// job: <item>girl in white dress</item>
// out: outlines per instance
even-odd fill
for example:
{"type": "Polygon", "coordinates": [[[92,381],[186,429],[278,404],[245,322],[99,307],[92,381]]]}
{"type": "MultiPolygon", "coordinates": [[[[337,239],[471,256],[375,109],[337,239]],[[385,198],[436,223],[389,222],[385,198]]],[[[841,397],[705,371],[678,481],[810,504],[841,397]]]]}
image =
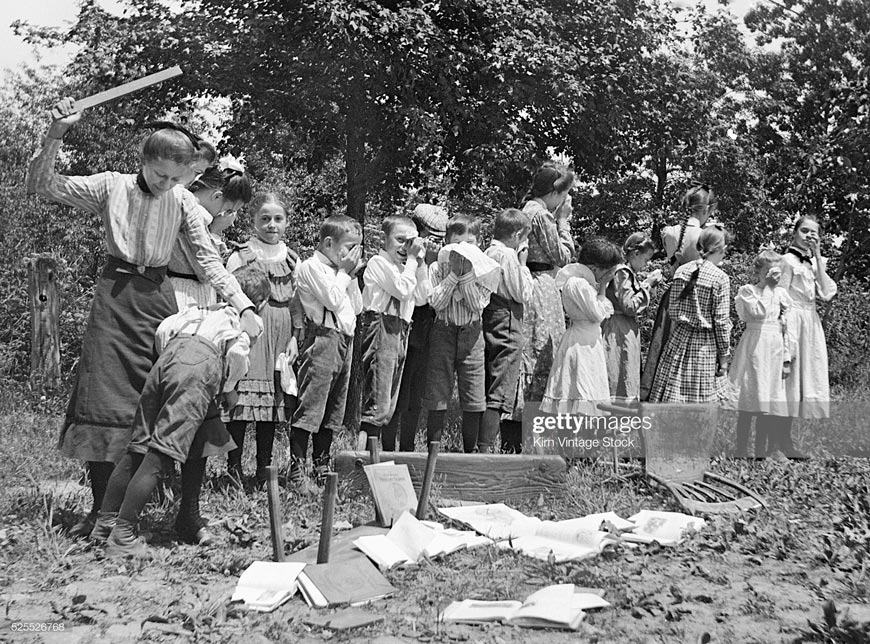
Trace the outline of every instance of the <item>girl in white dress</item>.
{"type": "Polygon", "coordinates": [[[561,292],[562,302],[570,323],[557,348],[540,409],[548,413],[564,413],[588,415],[602,415],[596,405],[601,402],[609,402],[610,398],[605,351],[601,330],[601,322],[613,313],[613,306],[606,296],[606,290],[622,257],[618,248],[610,242],[600,239],[593,239],[583,246],[579,256],[579,263],[568,264],[557,273],[555,281],[561,292]]]}
{"type": "Polygon", "coordinates": [[[774,418],[788,415],[784,384],[784,365],[791,360],[790,347],[784,342],[783,325],[793,302],[785,289],[778,285],[781,274],[781,255],[771,250],[763,250],[754,259],[756,282],[742,286],[734,299],[738,317],[747,324],[736,350],[729,372],[729,379],[733,397],[732,402],[738,411],[737,436],[737,456],[746,457],[752,418],[756,416],[755,456],[760,457],[766,455],[769,423],[777,424],[774,418]]]}
{"type": "Polygon", "coordinates": [[[837,285],[826,273],[826,260],[820,254],[820,229],[817,220],[811,215],[799,217],[794,226],[792,243],[784,255],[780,285],[787,290],[794,303],[788,317],[789,332],[796,347],[790,373],[784,382],[788,413],[771,433],[772,448],[778,448],[786,457],[794,459],[805,458],[793,446],[791,432],[792,418],[827,418],[829,414],[829,401],[828,358],[824,331],[816,307],[816,300],[829,301],[837,294],[837,285]]]}

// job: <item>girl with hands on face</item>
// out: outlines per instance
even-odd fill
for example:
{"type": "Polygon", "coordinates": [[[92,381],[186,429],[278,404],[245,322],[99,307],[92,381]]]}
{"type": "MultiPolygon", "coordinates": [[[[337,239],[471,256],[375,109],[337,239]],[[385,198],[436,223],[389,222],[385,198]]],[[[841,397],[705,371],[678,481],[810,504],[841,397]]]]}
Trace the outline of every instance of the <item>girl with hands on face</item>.
{"type": "Polygon", "coordinates": [[[623,244],[624,263],[616,267],[614,276],[607,286],[606,294],[615,312],[601,324],[606,349],[608,377],[611,397],[617,402],[625,403],[637,400],[640,394],[641,359],[640,329],[638,318],[650,304],[650,290],[662,280],[661,270],[655,270],[642,280],[637,275],[646,268],[656,249],[651,239],[645,233],[637,232],[629,236],[623,244]]]}
{"type": "Polygon", "coordinates": [[[610,400],[605,351],[600,324],[613,314],[613,306],[606,296],[607,288],[623,256],[614,244],[602,239],[592,239],[582,246],[578,262],[567,265],[558,272],[555,280],[561,291],[562,302],[570,323],[555,352],[555,359],[546,386],[540,409],[548,413],[567,413],[593,416],[602,415],[596,405],[610,400]]]}
{"type": "Polygon", "coordinates": [[[778,285],[781,274],[782,256],[771,250],[762,250],[754,260],[755,282],[741,286],[735,298],[736,313],[747,325],[735,351],[729,374],[732,400],[730,405],[738,410],[736,447],[737,457],[748,456],[748,442],[752,419],[756,417],[755,457],[762,457],[768,454],[768,440],[772,429],[780,424],[778,418],[788,415],[783,376],[784,364],[790,362],[791,357],[788,336],[783,330],[783,323],[794,302],[786,290],[778,285]]]}
{"type": "Polygon", "coordinates": [[[817,300],[829,301],[837,294],[837,285],[826,272],[827,260],[820,254],[820,223],[810,214],[798,218],[793,226],[792,242],[783,257],[779,285],[788,292],[794,303],[787,315],[788,330],[795,349],[789,373],[784,382],[788,413],[771,432],[772,445],[790,459],[806,458],[793,445],[791,430],[792,418],[828,418],[830,397],[828,373],[828,357],[825,336],[816,305],[817,300]]]}

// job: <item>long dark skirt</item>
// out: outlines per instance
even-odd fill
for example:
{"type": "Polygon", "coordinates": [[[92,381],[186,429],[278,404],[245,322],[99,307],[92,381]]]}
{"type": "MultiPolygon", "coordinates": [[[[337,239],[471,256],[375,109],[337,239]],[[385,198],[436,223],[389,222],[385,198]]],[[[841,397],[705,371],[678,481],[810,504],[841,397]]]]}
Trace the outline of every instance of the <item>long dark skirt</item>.
{"type": "Polygon", "coordinates": [[[173,288],[161,269],[149,269],[142,275],[134,269],[110,257],[97,284],[83,344],[74,387],[59,441],[60,450],[66,456],[86,461],[117,461],[123,454],[130,440],[133,421],[145,380],[157,357],[154,342],[156,330],[162,320],[178,311],[173,288]]]}
{"type": "Polygon", "coordinates": [[[661,356],[670,334],[671,321],[668,312],[668,308],[670,292],[669,286],[661,296],[652,331],[652,335],[644,364],[640,382],[640,400],[649,401],[651,392],[661,356]]]}

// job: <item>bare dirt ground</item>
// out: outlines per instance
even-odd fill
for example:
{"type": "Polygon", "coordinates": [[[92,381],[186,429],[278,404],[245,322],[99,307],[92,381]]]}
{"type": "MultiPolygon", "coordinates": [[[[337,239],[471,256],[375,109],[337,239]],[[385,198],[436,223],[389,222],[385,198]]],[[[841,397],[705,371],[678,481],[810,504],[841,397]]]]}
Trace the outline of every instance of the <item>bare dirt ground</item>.
{"type": "MultiPolygon", "coordinates": [[[[338,632],[305,625],[306,618],[325,611],[310,611],[299,595],[270,614],[251,613],[228,601],[240,573],[251,561],[271,559],[265,493],[222,488],[214,478],[205,493],[204,513],[210,517],[220,543],[208,548],[180,545],[171,540],[173,504],[171,495],[150,509],[143,528],[151,531],[157,559],[148,563],[108,561],[100,548],[61,535],[86,506],[88,491],[70,482],[35,481],[13,490],[7,483],[0,499],[0,587],[0,641],[71,644],[153,642],[245,643],[347,641],[387,644],[402,642],[613,642],[617,643],[776,642],[870,642],[870,563],[870,466],[866,460],[842,459],[792,463],[721,461],[716,468],[765,494],[771,508],[743,516],[713,518],[705,529],[678,547],[619,547],[587,561],[553,565],[492,547],[459,553],[386,575],[399,590],[396,596],[365,607],[385,621],[362,629],[338,632]],[[448,602],[465,598],[521,599],[542,586],[567,582],[603,589],[613,608],[588,613],[579,633],[528,630],[504,626],[438,625],[436,615],[448,602]],[[12,632],[12,622],[39,623],[63,631],[12,632]]],[[[642,508],[678,509],[641,480],[609,480],[605,466],[581,465],[570,473],[565,494],[517,508],[540,517],[561,519],[610,509],[625,517],[642,508]]],[[[287,552],[317,542],[319,499],[283,490],[287,552]]],[[[358,525],[372,519],[371,502],[342,490],[336,519],[358,525]]]]}

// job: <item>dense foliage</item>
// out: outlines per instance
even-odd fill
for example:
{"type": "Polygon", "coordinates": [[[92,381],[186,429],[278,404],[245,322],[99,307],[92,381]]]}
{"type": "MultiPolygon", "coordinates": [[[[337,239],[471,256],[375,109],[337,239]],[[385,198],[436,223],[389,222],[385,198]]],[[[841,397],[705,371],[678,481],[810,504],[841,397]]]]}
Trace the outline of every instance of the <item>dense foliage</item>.
{"type": "MultiPolygon", "coordinates": [[[[706,180],[720,192],[720,218],[737,233],[734,249],[750,255],[763,242],[785,243],[788,223],[800,213],[818,214],[828,234],[825,249],[844,291],[825,316],[833,344],[833,381],[851,379],[865,356],[870,229],[867,180],[870,176],[868,0],[791,0],[758,4],[741,25],[726,9],[679,8],[660,0],[357,0],[202,0],[166,3],[156,0],[124,0],[124,15],[105,13],[94,0],[83,0],[76,24],[59,30],[19,23],[18,31],[36,45],[78,44],[79,52],[64,70],[24,69],[9,75],[0,94],[0,241],[4,249],[0,272],[7,305],[0,314],[0,380],[22,380],[27,376],[29,333],[23,257],[50,250],[67,263],[62,280],[63,365],[68,374],[77,356],[92,283],[105,255],[98,219],[22,194],[23,172],[48,123],[44,111],[61,95],[83,96],[176,63],[184,69],[183,77],[88,112],[67,138],[62,162],[69,173],[135,169],[139,122],[168,115],[214,136],[222,151],[243,155],[258,186],[281,189],[295,209],[288,241],[303,252],[311,249],[318,220],[330,212],[348,212],[375,230],[381,217],[426,199],[490,220],[497,210],[520,202],[534,167],[554,152],[571,158],[578,175],[573,226],[580,239],[600,233],[619,241],[636,229],[656,231],[680,217],[677,199],[690,181],[706,180]]],[[[244,223],[232,235],[245,237],[244,223]]]]}

